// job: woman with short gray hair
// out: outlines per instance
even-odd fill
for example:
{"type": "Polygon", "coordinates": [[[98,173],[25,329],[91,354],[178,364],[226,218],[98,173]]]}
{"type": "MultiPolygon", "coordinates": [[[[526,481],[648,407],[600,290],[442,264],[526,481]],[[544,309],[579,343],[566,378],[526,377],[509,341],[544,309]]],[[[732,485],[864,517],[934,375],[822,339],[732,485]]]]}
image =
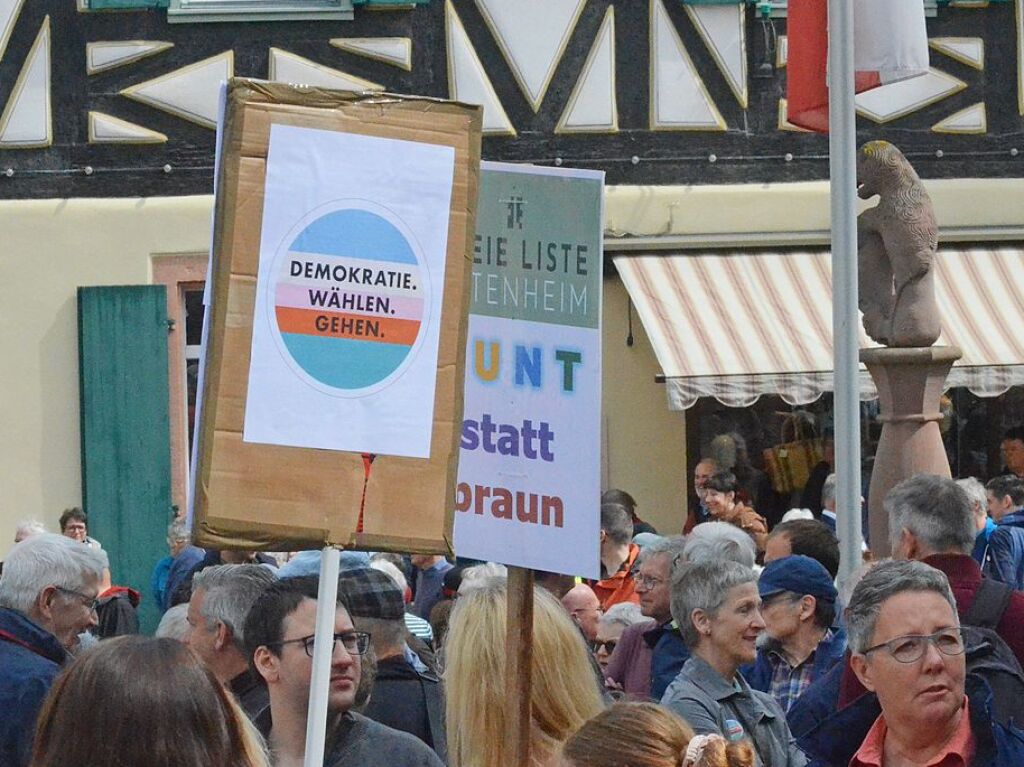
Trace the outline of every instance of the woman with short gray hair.
{"type": "Polygon", "coordinates": [[[697,734],[719,734],[729,741],[749,740],[754,748],[757,767],[803,767],[808,761],[795,743],[789,730],[784,712],[771,695],[753,690],[738,672],[739,667],[756,659],[756,640],[766,626],[759,612],[760,601],[756,575],[752,569],[736,562],[719,560],[687,563],[672,573],[672,614],[691,653],[682,670],[666,691],[661,702],[691,724],[697,734]]]}
{"type": "Polygon", "coordinates": [[[872,645],[879,613],[883,604],[891,597],[904,592],[933,592],[938,594],[950,605],[953,615],[957,617],[957,606],[946,575],[942,572],[924,563],[913,560],[893,560],[880,563],[863,577],[854,589],[846,614],[848,641],[849,649],[854,653],[863,653],[872,645]]]}

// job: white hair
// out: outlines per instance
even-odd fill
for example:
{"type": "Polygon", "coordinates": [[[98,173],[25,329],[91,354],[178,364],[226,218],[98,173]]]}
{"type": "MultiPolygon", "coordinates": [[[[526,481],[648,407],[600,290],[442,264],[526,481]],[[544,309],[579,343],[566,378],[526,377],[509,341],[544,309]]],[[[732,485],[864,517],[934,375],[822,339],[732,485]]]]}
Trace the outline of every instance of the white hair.
{"type": "Polygon", "coordinates": [[[172,542],[190,542],[191,538],[190,532],[185,521],[181,519],[176,519],[169,524],[168,529],[168,539],[172,542]]]}
{"type": "Polygon", "coordinates": [[[90,581],[102,578],[104,572],[109,566],[108,557],[102,549],[93,548],[59,534],[43,533],[24,540],[13,547],[4,563],[4,567],[0,579],[0,606],[16,610],[26,614],[31,612],[40,592],[50,585],[80,592],[91,585],[90,581]]]}
{"type": "Polygon", "coordinates": [[[987,492],[985,487],[976,477],[969,477],[956,480],[956,484],[963,489],[972,505],[972,514],[976,509],[980,511],[979,517],[987,515],[987,492]]]}
{"type": "Polygon", "coordinates": [[[821,499],[822,507],[825,508],[829,503],[833,503],[836,499],[836,490],[837,478],[835,473],[830,473],[826,478],[823,484],[821,494],[821,499]]]}
{"type": "Polygon", "coordinates": [[[156,638],[171,638],[183,642],[189,630],[187,619],[188,603],[182,603],[170,608],[163,615],[155,632],[156,638]]]}
{"type": "Polygon", "coordinates": [[[607,627],[618,625],[626,627],[649,619],[642,614],[640,606],[635,603],[624,602],[613,605],[605,611],[599,620],[600,625],[607,627]]]}
{"type": "Polygon", "coordinates": [[[15,531],[15,540],[19,542],[33,536],[47,532],[45,525],[41,522],[37,520],[23,520],[17,524],[15,531]]]}
{"type": "Polygon", "coordinates": [[[814,519],[814,515],[809,509],[801,508],[792,508],[783,515],[781,522],[786,522],[794,520],[807,520],[814,519]]]}
{"type": "Polygon", "coordinates": [[[503,583],[507,578],[507,566],[489,562],[483,564],[471,566],[464,570],[458,592],[460,597],[478,589],[503,583]]]}
{"type": "Polygon", "coordinates": [[[729,560],[748,567],[753,567],[756,557],[756,548],[752,538],[740,528],[729,523],[717,520],[698,524],[692,530],[686,541],[683,552],[683,559],[688,562],[699,562],[729,560]]]}
{"type": "Polygon", "coordinates": [[[384,573],[391,577],[401,591],[404,596],[408,588],[408,584],[406,578],[398,567],[390,561],[383,559],[371,559],[370,568],[384,573]]]}

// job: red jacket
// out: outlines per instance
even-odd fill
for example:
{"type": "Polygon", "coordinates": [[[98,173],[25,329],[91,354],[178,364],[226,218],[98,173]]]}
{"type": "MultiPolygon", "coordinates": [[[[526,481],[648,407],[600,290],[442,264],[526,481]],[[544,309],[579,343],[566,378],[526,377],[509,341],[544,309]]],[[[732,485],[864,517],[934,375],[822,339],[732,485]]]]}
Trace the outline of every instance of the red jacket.
{"type": "Polygon", "coordinates": [[[635,544],[631,543],[627,560],[618,571],[601,580],[591,584],[592,588],[599,600],[602,610],[606,610],[613,605],[624,602],[639,603],[639,597],[635,592],[635,584],[632,572],[636,560],[640,552],[640,548],[635,544]]]}
{"type": "MultiPolygon", "coordinates": [[[[950,583],[960,616],[965,615],[969,609],[983,577],[980,565],[969,555],[944,554],[927,557],[923,561],[945,573],[950,583]]],[[[996,628],[996,632],[1008,645],[1023,667],[1024,665],[1024,592],[1015,591],[1011,596],[1001,621],[996,628]]]]}

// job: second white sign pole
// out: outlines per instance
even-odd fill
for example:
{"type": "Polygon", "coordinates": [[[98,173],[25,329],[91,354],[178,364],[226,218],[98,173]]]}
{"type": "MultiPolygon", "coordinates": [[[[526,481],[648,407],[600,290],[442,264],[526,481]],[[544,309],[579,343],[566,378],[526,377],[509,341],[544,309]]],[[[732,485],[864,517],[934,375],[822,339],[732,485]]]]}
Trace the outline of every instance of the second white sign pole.
{"type": "Polygon", "coordinates": [[[308,710],[304,767],[322,767],[324,760],[331,664],[334,647],[334,636],[340,560],[340,550],[327,546],[323,551],[320,570],[311,684],[308,710]]]}

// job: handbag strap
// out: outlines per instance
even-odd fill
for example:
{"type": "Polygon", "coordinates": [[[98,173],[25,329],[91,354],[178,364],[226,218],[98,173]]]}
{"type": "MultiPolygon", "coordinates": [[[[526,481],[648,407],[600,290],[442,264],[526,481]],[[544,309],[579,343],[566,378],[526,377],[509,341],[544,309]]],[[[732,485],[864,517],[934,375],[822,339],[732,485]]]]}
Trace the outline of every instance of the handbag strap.
{"type": "Polygon", "coordinates": [[[803,432],[801,420],[796,414],[790,414],[784,418],[780,435],[782,444],[799,441],[803,439],[803,432]],[[792,437],[787,439],[787,427],[792,430],[792,437]]]}

